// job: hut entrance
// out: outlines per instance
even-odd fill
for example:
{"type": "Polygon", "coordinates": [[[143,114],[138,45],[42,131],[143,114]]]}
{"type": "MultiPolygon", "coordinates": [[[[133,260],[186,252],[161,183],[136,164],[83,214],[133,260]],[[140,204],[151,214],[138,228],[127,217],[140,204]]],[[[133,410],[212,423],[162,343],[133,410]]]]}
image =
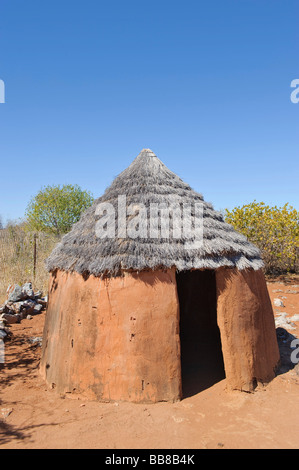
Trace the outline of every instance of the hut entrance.
{"type": "Polygon", "coordinates": [[[211,386],[217,382],[225,378],[224,366],[219,329],[217,323],[216,277],[214,270],[194,270],[177,273],[176,278],[180,309],[180,330],[181,352],[182,386],[183,397],[185,398],[201,391],[211,386]]]}

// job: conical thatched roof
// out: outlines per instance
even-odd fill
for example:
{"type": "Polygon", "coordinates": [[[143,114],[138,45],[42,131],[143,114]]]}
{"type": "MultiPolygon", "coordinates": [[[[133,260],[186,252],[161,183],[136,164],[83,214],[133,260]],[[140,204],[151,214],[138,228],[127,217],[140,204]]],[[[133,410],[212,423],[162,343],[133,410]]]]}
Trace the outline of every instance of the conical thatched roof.
{"type": "Polygon", "coordinates": [[[179,271],[183,270],[209,268],[214,269],[224,266],[231,267],[260,269],[263,265],[259,250],[242,235],[238,233],[228,224],[224,222],[222,214],[214,210],[212,205],[204,201],[202,195],[197,193],[164,165],[150,149],[143,149],[128,168],[119,175],[106,190],[103,196],[94,201],[93,205],[87,209],[72,229],[55,248],[47,261],[48,271],[59,269],[97,275],[116,274],[123,270],[137,270],[175,267],[179,271]],[[171,217],[170,224],[169,237],[162,238],[160,213],[150,212],[150,205],[170,202],[179,203],[181,207],[191,207],[191,216],[196,213],[194,208],[196,204],[203,209],[203,238],[198,247],[190,246],[190,240],[183,235],[179,237],[171,230],[177,226],[177,219],[171,217]],[[116,215],[115,238],[100,238],[97,229],[97,222],[103,220],[99,211],[98,207],[104,203],[112,204],[116,215]],[[125,197],[127,206],[134,203],[136,208],[143,204],[146,209],[126,216],[125,222],[136,223],[135,236],[128,236],[117,229],[122,225],[118,222],[120,214],[119,196],[125,197]],[[159,233],[155,232],[155,236],[149,236],[149,222],[143,223],[152,214],[151,224],[155,227],[159,227],[159,233]],[[138,232],[142,225],[143,231],[138,232]]]}

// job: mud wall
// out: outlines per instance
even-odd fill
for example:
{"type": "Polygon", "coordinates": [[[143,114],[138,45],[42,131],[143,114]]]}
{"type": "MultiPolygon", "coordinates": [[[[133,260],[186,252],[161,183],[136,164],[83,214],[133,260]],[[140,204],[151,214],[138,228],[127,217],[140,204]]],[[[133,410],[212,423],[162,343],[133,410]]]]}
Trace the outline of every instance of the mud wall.
{"type": "Polygon", "coordinates": [[[181,397],[181,381],[178,298],[176,288],[175,270],[126,274],[120,277],[103,280],[90,275],[86,280],[80,274],[58,271],[50,276],[49,301],[44,329],[42,357],[40,370],[48,384],[63,393],[78,393],[90,398],[104,401],[117,400],[126,400],[138,402],[175,401],[181,397]]]}
{"type": "Polygon", "coordinates": [[[217,300],[217,315],[221,338],[227,385],[232,389],[251,391],[260,383],[265,384],[275,377],[275,369],[280,359],[276,335],[273,311],[264,276],[262,271],[247,270],[239,271],[235,269],[223,268],[216,271],[217,300]]]}

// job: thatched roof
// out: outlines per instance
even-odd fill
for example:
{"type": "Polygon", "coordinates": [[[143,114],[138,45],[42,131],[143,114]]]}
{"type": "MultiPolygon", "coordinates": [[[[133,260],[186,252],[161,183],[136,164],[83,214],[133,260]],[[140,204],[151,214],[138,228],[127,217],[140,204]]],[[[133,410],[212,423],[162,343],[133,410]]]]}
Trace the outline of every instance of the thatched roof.
{"type": "MultiPolygon", "coordinates": [[[[236,267],[241,270],[247,268],[260,269],[263,265],[259,250],[247,240],[245,236],[236,232],[231,225],[224,222],[222,214],[214,209],[210,203],[205,202],[201,194],[197,193],[164,165],[150,149],[143,149],[128,168],[119,175],[106,190],[102,197],[96,199],[91,207],[86,210],[72,229],[55,248],[46,263],[49,271],[57,269],[93,274],[97,276],[105,274],[116,274],[123,270],[138,270],[175,267],[178,271],[205,268],[216,269],[223,266],[236,267]],[[140,226],[149,228],[149,224],[144,226],[144,218],[149,217],[151,204],[160,204],[166,201],[179,202],[180,207],[191,205],[193,216],[195,212],[195,204],[203,208],[203,243],[196,248],[186,246],[189,239],[182,235],[178,239],[171,230],[176,224],[174,216],[170,221],[169,237],[163,238],[160,229],[154,238],[148,235],[149,231],[138,232],[140,226]],[[118,219],[116,223],[116,236],[112,238],[100,238],[96,229],[98,220],[102,220],[97,208],[103,203],[111,203],[118,218],[118,196],[126,196],[126,204],[144,204],[146,212],[133,213],[124,220],[128,223],[139,218],[140,225],[136,225],[136,233],[143,236],[129,237],[118,231],[118,219]]],[[[155,219],[151,219],[151,223],[161,228],[161,219],[158,212],[155,219]]]]}

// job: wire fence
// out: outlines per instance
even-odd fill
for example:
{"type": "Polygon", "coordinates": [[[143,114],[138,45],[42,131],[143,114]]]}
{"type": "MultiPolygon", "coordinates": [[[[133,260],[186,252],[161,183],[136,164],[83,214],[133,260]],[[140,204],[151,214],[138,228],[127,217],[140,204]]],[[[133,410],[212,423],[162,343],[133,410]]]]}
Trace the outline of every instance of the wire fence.
{"type": "Polygon", "coordinates": [[[45,260],[49,255],[56,244],[59,240],[59,237],[41,232],[30,232],[21,225],[16,225],[0,230],[0,300],[1,304],[5,300],[7,287],[11,284],[16,283],[21,285],[27,282],[32,282],[34,290],[42,290],[46,295],[48,286],[48,273],[45,268],[45,260]]]}

